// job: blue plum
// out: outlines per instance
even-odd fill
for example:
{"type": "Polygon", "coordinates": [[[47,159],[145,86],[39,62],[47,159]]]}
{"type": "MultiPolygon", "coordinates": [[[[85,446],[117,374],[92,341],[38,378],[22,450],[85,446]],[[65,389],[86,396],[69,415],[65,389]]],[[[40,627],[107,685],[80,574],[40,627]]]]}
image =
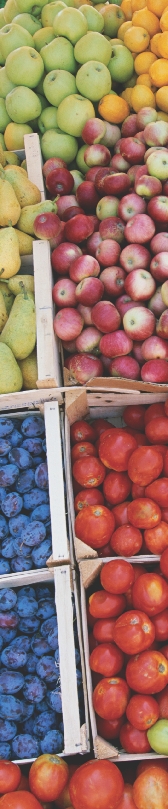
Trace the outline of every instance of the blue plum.
{"type": "Polygon", "coordinates": [[[19,668],[25,667],[27,660],[27,653],[23,648],[21,649],[17,648],[11,644],[11,645],[3,649],[2,653],[1,654],[1,663],[8,668],[15,670],[19,668]]]}
{"type": "Polygon", "coordinates": [[[54,651],[58,649],[58,628],[56,624],[55,627],[52,629],[50,631],[48,635],[48,643],[50,648],[54,651]]]}
{"type": "Polygon", "coordinates": [[[34,715],[35,708],[35,704],[29,702],[29,703],[23,700],[23,704],[22,702],[23,708],[23,717],[24,721],[30,718],[34,715]]]}
{"type": "Polygon", "coordinates": [[[2,457],[8,454],[11,448],[11,444],[9,440],[1,438],[0,439],[0,457],[2,457]]]}
{"type": "Polygon", "coordinates": [[[7,492],[4,487],[0,487],[0,508],[2,505],[2,503],[5,498],[7,494],[7,492]]]}
{"type": "Polygon", "coordinates": [[[14,485],[18,479],[19,473],[19,469],[17,465],[15,464],[10,463],[4,466],[0,466],[0,486],[5,487],[10,487],[14,485]]]}
{"type": "Polygon", "coordinates": [[[16,554],[14,540],[15,539],[10,536],[4,539],[2,543],[1,550],[2,556],[6,559],[12,559],[15,555],[16,554]]]}
{"type": "Polygon", "coordinates": [[[30,510],[34,509],[35,507],[44,503],[48,503],[49,501],[49,496],[48,491],[44,490],[43,491],[37,488],[35,488],[29,492],[24,494],[23,499],[24,508],[29,511],[30,510]]]}
{"type": "Polygon", "coordinates": [[[12,463],[16,463],[19,468],[19,469],[24,470],[30,468],[32,464],[32,459],[30,453],[22,447],[17,448],[16,446],[16,448],[12,448],[9,453],[9,461],[12,463]]]}
{"type": "Polygon", "coordinates": [[[12,756],[12,754],[11,745],[7,742],[3,741],[5,742],[0,743],[0,759],[7,760],[11,760],[12,756]]]}
{"type": "Polygon", "coordinates": [[[23,498],[16,492],[12,492],[7,494],[3,501],[1,505],[1,508],[3,513],[6,517],[11,518],[15,516],[21,512],[23,504],[23,498]]]}
{"type": "Polygon", "coordinates": [[[16,671],[9,670],[4,669],[0,674],[0,694],[14,694],[21,690],[24,684],[24,678],[22,674],[20,672],[16,671]]]}
{"type": "Polygon", "coordinates": [[[41,489],[47,489],[48,487],[48,471],[47,462],[43,462],[45,463],[41,463],[36,469],[35,474],[35,482],[37,486],[41,489]]]}
{"type": "Polygon", "coordinates": [[[37,520],[35,520],[31,522],[29,522],[29,518],[25,518],[28,520],[28,524],[22,529],[20,534],[21,536],[22,541],[29,547],[33,547],[33,548],[37,546],[42,542],[43,542],[46,536],[46,532],[45,527],[43,523],[37,520]]]}
{"type": "Polygon", "coordinates": [[[30,524],[29,523],[29,518],[28,516],[21,513],[16,516],[9,519],[9,529],[11,534],[14,538],[16,537],[20,537],[23,529],[30,524]]]}
{"type": "Polygon", "coordinates": [[[23,595],[25,596],[32,597],[36,599],[36,595],[37,587],[36,589],[30,585],[28,585],[20,587],[17,593],[17,600],[19,601],[20,597],[21,599],[23,595]]]}
{"type": "Polygon", "coordinates": [[[46,439],[43,439],[42,444],[43,450],[46,454],[46,439]]]}
{"type": "Polygon", "coordinates": [[[38,616],[42,621],[47,619],[54,615],[55,615],[55,604],[54,599],[51,599],[47,601],[39,600],[38,616]]]}
{"type": "Polygon", "coordinates": [[[55,728],[56,726],[56,715],[54,711],[49,711],[49,710],[44,712],[36,718],[34,719],[33,730],[34,735],[38,737],[39,738],[43,738],[49,729],[55,728]]]}
{"type": "Polygon", "coordinates": [[[42,700],[41,702],[36,704],[35,711],[36,709],[36,714],[38,714],[43,713],[43,712],[48,710],[47,700],[46,702],[46,700],[42,700]]]}
{"type": "Polygon", "coordinates": [[[50,707],[57,713],[62,714],[62,702],[61,693],[59,689],[55,689],[47,694],[47,702],[50,707]]]}
{"type": "Polygon", "coordinates": [[[15,611],[13,610],[8,611],[6,610],[5,612],[0,610],[0,627],[3,628],[13,628],[17,627],[18,623],[18,617],[15,611]]]}
{"type": "MultiPolygon", "coordinates": [[[[31,558],[31,553],[29,547],[24,544],[20,536],[19,536],[14,539],[14,546],[15,554],[24,558],[28,557],[31,558]]],[[[22,559],[22,563],[23,565],[23,561],[22,559]]]]}
{"type": "Polygon", "coordinates": [[[0,717],[4,719],[15,720],[18,722],[21,721],[24,713],[23,706],[23,702],[19,699],[14,696],[10,695],[6,695],[2,694],[1,696],[0,703],[0,717]]]}
{"type": "Polygon", "coordinates": [[[13,428],[13,424],[11,420],[12,419],[2,418],[0,420],[0,437],[5,437],[9,435],[12,432],[13,428]]]}
{"type": "Polygon", "coordinates": [[[39,677],[34,675],[27,675],[25,678],[25,682],[23,688],[23,693],[26,700],[30,702],[37,703],[44,699],[46,692],[46,687],[45,683],[43,683],[39,677]]]}
{"type": "Polygon", "coordinates": [[[19,621],[19,631],[27,634],[27,633],[31,635],[32,634],[36,633],[39,629],[40,625],[40,621],[38,620],[36,616],[29,616],[26,618],[21,618],[19,621]]]}
{"type": "Polygon", "coordinates": [[[12,742],[12,751],[15,756],[19,759],[25,759],[37,758],[40,753],[40,746],[37,740],[27,733],[28,734],[18,734],[12,742]]]}
{"type": "Polygon", "coordinates": [[[5,612],[15,607],[15,606],[17,602],[17,596],[15,591],[11,588],[4,588],[0,589],[0,610],[5,612]]]}
{"type": "Polygon", "coordinates": [[[26,450],[34,457],[40,455],[43,449],[43,443],[41,439],[39,438],[26,438],[28,439],[24,439],[22,443],[22,447],[26,450]]]}
{"type": "Polygon", "coordinates": [[[37,657],[41,657],[41,656],[46,654],[50,651],[50,647],[46,639],[44,638],[42,638],[41,635],[34,635],[31,642],[31,647],[33,652],[37,657]]]}
{"type": "Polygon", "coordinates": [[[20,733],[25,734],[35,735],[34,734],[34,717],[32,716],[33,717],[28,717],[25,721],[20,724],[20,733]]]}
{"type": "Polygon", "coordinates": [[[40,456],[36,456],[33,458],[32,459],[32,465],[34,469],[40,465],[42,462],[43,464],[43,457],[42,455],[40,456]]]}
{"type": "Polygon", "coordinates": [[[17,609],[18,615],[25,618],[29,616],[35,615],[38,611],[38,603],[36,599],[30,595],[28,596],[22,594],[18,600],[17,605],[17,609]]]}
{"type": "Polygon", "coordinates": [[[0,540],[2,540],[7,537],[8,533],[8,524],[4,516],[0,515],[0,540]]]}
{"type": "Polygon", "coordinates": [[[32,554],[32,559],[35,566],[35,567],[40,568],[45,567],[47,560],[51,554],[52,552],[52,547],[50,539],[46,539],[37,547],[33,549],[32,554]]]}
{"type": "Polygon", "coordinates": [[[10,436],[10,440],[11,446],[15,447],[19,447],[22,443],[23,439],[23,437],[17,428],[14,428],[10,436]]]}
{"type": "Polygon", "coordinates": [[[10,573],[10,566],[9,562],[5,561],[4,559],[0,558],[0,575],[4,575],[8,573],[10,573]]]}
{"type": "Polygon", "coordinates": [[[0,636],[1,636],[3,640],[6,645],[10,644],[15,638],[17,633],[17,629],[4,628],[0,628],[0,636]]]}
{"type": "Polygon", "coordinates": [[[38,584],[36,589],[38,601],[39,600],[43,599],[48,600],[48,599],[50,600],[53,595],[53,591],[51,587],[45,586],[45,584],[38,584]]]}
{"type": "Polygon", "coordinates": [[[17,732],[17,727],[16,723],[12,722],[12,721],[0,719],[0,736],[1,742],[5,741],[9,741],[14,738],[17,732]]]}
{"type": "MultiPolygon", "coordinates": [[[[34,485],[35,479],[35,475],[33,470],[31,469],[24,470],[26,471],[20,473],[16,484],[16,489],[18,493],[23,494],[30,491],[34,485]]],[[[4,485],[8,485],[5,482],[4,485]]],[[[1,469],[0,471],[0,476],[1,474],[1,469]]],[[[1,477],[0,479],[0,484],[1,482],[1,477]]],[[[18,471],[19,473],[19,468],[18,471]]]]}
{"type": "Polygon", "coordinates": [[[26,635],[22,635],[15,638],[15,639],[11,641],[11,647],[15,649],[24,650],[25,652],[29,652],[31,648],[31,638],[26,635]]]}
{"type": "Polygon", "coordinates": [[[36,672],[36,668],[38,660],[38,656],[37,658],[36,655],[32,653],[29,653],[27,656],[27,663],[26,665],[27,671],[29,674],[33,674],[36,672]]]}
{"type": "Polygon", "coordinates": [[[42,637],[47,637],[48,640],[48,635],[50,632],[50,631],[54,630],[57,625],[56,619],[56,615],[44,621],[41,625],[41,633],[42,637]]]}
{"type": "Polygon", "coordinates": [[[32,438],[37,437],[44,434],[44,422],[41,417],[40,417],[32,415],[29,416],[23,420],[21,427],[22,434],[26,436],[27,437],[32,438]]]}
{"type": "Polygon", "coordinates": [[[50,508],[49,504],[40,504],[42,505],[38,506],[32,511],[31,516],[31,520],[39,520],[45,523],[49,521],[50,519],[50,508]]]}
{"type": "Polygon", "coordinates": [[[48,753],[52,754],[57,753],[61,753],[63,749],[63,737],[59,730],[49,730],[41,741],[40,745],[41,747],[41,751],[43,754],[48,753]]]}
{"type": "Polygon", "coordinates": [[[48,683],[56,681],[57,677],[57,675],[54,657],[47,655],[41,657],[37,664],[36,669],[38,676],[43,679],[48,683]]]}
{"type": "Polygon", "coordinates": [[[23,557],[21,558],[18,556],[14,557],[11,562],[11,566],[12,572],[18,572],[22,573],[24,571],[22,570],[27,571],[32,569],[32,562],[31,557],[27,558],[23,557]]]}

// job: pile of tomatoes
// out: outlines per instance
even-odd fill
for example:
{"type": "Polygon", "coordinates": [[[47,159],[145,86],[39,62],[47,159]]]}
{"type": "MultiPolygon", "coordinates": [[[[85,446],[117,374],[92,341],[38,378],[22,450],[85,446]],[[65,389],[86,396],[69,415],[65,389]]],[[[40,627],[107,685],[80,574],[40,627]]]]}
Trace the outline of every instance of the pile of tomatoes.
{"type": "MultiPolygon", "coordinates": [[[[42,809],[52,809],[55,805],[55,801],[64,794],[65,797],[67,785],[71,777],[71,770],[63,759],[56,755],[45,754],[38,757],[33,763],[30,768],[28,777],[22,774],[20,767],[13,762],[6,760],[0,760],[0,809],[42,809]]],[[[60,803],[61,809],[63,809],[63,802],[60,803]]]]}
{"type": "Polygon", "coordinates": [[[160,555],[168,546],[168,400],[164,403],[153,404],[148,407],[140,405],[126,407],[123,414],[124,427],[117,427],[100,417],[91,424],[83,420],[75,422],[71,427],[72,461],[72,470],[76,512],[75,531],[77,537],[98,552],[98,556],[119,556],[130,557],[140,553],[147,554],[151,553],[160,555]]]}

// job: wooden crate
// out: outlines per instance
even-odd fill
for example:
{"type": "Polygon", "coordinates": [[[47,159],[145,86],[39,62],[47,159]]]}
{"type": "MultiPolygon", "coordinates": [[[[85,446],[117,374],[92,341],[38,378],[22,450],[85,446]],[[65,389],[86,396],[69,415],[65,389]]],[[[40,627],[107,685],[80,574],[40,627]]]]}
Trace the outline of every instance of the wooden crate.
{"type": "MultiPolygon", "coordinates": [[[[81,644],[81,631],[79,623],[79,615],[77,606],[78,598],[74,571],[71,575],[71,570],[69,566],[64,565],[51,570],[40,571],[28,573],[19,574],[19,578],[15,575],[0,578],[0,588],[7,587],[18,587],[32,584],[53,582],[55,589],[55,600],[57,616],[60,666],[61,691],[62,699],[62,707],[64,730],[64,750],[58,756],[67,756],[79,753],[83,754],[89,751],[90,747],[89,740],[88,717],[87,698],[86,694],[85,673],[83,666],[83,652],[81,644]],[[85,723],[80,727],[80,721],[75,658],[75,647],[73,627],[73,600],[75,602],[79,645],[81,658],[85,712],[85,723]]],[[[19,764],[29,763],[35,759],[26,759],[15,762],[19,764]]]]}
{"type": "MultiPolygon", "coordinates": [[[[89,651],[88,629],[87,620],[86,597],[86,590],[98,576],[104,564],[111,560],[105,558],[95,560],[81,561],[79,566],[80,570],[81,609],[82,619],[83,639],[85,660],[87,683],[89,710],[94,752],[96,759],[109,759],[117,763],[134,760],[135,761],[145,759],[160,759],[161,756],[153,752],[144,754],[140,753],[133,753],[129,754],[122,750],[121,751],[116,748],[115,744],[111,743],[100,737],[97,730],[96,715],[93,706],[93,692],[91,672],[89,661],[90,652],[89,651]]],[[[141,556],[141,558],[136,556],[136,564],[138,561],[139,564],[146,563],[146,556],[141,556]]],[[[135,557],[130,557],[127,561],[131,562],[132,565],[135,561],[135,557]]],[[[158,557],[152,558],[152,562],[156,561],[158,557]]],[[[150,558],[150,566],[151,564],[151,556],[150,558]]]]}
{"type": "MultiPolygon", "coordinates": [[[[123,391],[118,394],[117,393],[89,392],[85,389],[76,389],[65,392],[65,425],[66,447],[66,473],[67,489],[69,501],[70,515],[76,560],[79,562],[85,559],[93,559],[98,557],[97,551],[88,546],[75,536],[74,524],[75,520],[74,504],[74,500],[72,484],[71,458],[70,435],[70,427],[76,420],[86,418],[95,419],[100,417],[109,419],[118,426],[123,427],[122,415],[125,407],[130,404],[134,405],[139,404],[149,405],[155,402],[165,402],[168,396],[164,393],[160,394],[144,394],[125,392],[123,391]]],[[[155,558],[151,554],[150,559],[155,558]]],[[[141,555],[140,560],[143,560],[141,555]]]]}
{"type": "Polygon", "coordinates": [[[41,201],[45,200],[45,190],[42,171],[42,158],[39,137],[37,133],[34,133],[24,136],[25,155],[27,167],[27,171],[29,180],[33,182],[39,189],[41,193],[41,201]]]}

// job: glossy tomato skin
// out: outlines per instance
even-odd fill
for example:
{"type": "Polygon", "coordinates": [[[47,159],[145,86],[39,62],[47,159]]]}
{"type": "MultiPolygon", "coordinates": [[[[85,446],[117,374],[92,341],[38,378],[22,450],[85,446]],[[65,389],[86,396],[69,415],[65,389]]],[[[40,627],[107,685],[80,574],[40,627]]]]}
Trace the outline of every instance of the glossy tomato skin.
{"type": "Polygon", "coordinates": [[[130,524],[129,524],[118,527],[113,533],[110,542],[112,548],[115,553],[119,556],[124,556],[129,557],[137,554],[142,546],[143,538],[141,532],[138,528],[134,527],[130,524]]]}
{"type": "Polygon", "coordinates": [[[164,456],[163,467],[164,473],[167,478],[168,476],[168,451],[166,447],[166,451],[164,456]]]}
{"type": "MultiPolygon", "coordinates": [[[[145,566],[141,564],[141,565],[135,563],[134,566],[134,580],[136,581],[138,577],[146,572],[145,566]]],[[[131,609],[133,608],[132,591],[133,584],[125,594],[127,604],[127,608],[131,609]]]]}
{"type": "Polygon", "coordinates": [[[98,619],[94,624],[93,631],[93,635],[95,639],[96,640],[100,643],[110,643],[113,641],[114,637],[114,628],[116,620],[115,618],[111,618],[107,619],[98,619]]]}
{"type": "Polygon", "coordinates": [[[131,698],[126,710],[126,715],[130,723],[138,730],[146,730],[154,724],[158,720],[159,716],[159,706],[157,700],[153,697],[149,695],[143,696],[145,695],[136,694],[131,698]]]}
{"type": "Polygon", "coordinates": [[[127,682],[121,678],[117,677],[113,678],[105,678],[100,681],[94,690],[93,695],[93,705],[94,709],[99,716],[108,720],[112,720],[120,718],[125,712],[130,696],[130,691],[127,682]]]}
{"type": "Polygon", "coordinates": [[[162,642],[166,641],[168,638],[168,609],[165,609],[164,611],[155,616],[153,616],[153,622],[155,629],[155,637],[157,641],[162,642]]]}
{"type": "Polygon", "coordinates": [[[93,651],[90,656],[89,662],[91,670],[99,673],[105,677],[109,677],[114,676],[120,672],[124,663],[124,656],[120,649],[117,648],[116,644],[112,643],[100,643],[93,651]]]}
{"type": "Polygon", "coordinates": [[[162,719],[168,719],[168,685],[157,695],[157,699],[159,711],[159,718],[162,719]]]}
{"type": "Polygon", "coordinates": [[[164,809],[168,809],[168,775],[166,771],[155,762],[155,766],[150,767],[145,769],[138,777],[135,781],[133,787],[133,798],[135,802],[137,809],[145,809],[149,806],[152,806],[152,809],[162,809],[163,806],[164,809]]]}
{"type": "Polygon", "coordinates": [[[71,455],[72,463],[73,463],[77,460],[89,455],[97,457],[97,452],[95,446],[90,442],[79,442],[72,447],[71,455]]]}
{"type": "Polygon", "coordinates": [[[168,419],[165,415],[161,417],[157,417],[153,419],[149,422],[148,423],[145,428],[145,431],[147,438],[151,444],[163,444],[168,443],[168,419]]]}
{"type": "MultiPolygon", "coordinates": [[[[152,767],[152,768],[156,766],[156,761],[154,760],[144,760],[138,764],[136,772],[136,777],[137,777],[143,772],[144,772],[152,767]]],[[[159,762],[159,769],[160,767],[163,769],[167,771],[168,769],[168,761],[165,759],[160,759],[159,762]]]]}
{"type": "Polygon", "coordinates": [[[96,715],[96,722],[98,734],[103,738],[107,740],[111,740],[119,737],[120,730],[124,721],[124,717],[123,716],[118,719],[111,721],[106,720],[96,715]]]}
{"type": "Polygon", "coordinates": [[[161,612],[168,607],[168,586],[166,581],[159,575],[154,572],[152,573],[146,573],[141,575],[133,585],[132,590],[133,604],[134,608],[138,609],[142,609],[150,616],[156,615],[161,612]]]}
{"type": "Polygon", "coordinates": [[[127,427],[122,429],[126,429],[128,433],[134,437],[137,443],[137,447],[139,447],[147,445],[147,439],[145,434],[143,434],[143,433],[131,428],[132,427],[127,427]]]}
{"type": "Polygon", "coordinates": [[[89,506],[78,513],[75,520],[75,528],[76,536],[91,547],[98,549],[106,545],[110,541],[114,528],[114,518],[111,512],[107,507],[99,505],[94,506],[89,506]]]}
{"type": "Polygon", "coordinates": [[[123,414],[123,418],[125,423],[127,426],[132,428],[143,432],[144,431],[145,421],[145,415],[146,409],[144,405],[128,405],[124,410],[123,414]]]}
{"type": "Polygon", "coordinates": [[[134,499],[141,498],[145,496],[145,487],[140,485],[136,483],[132,483],[131,489],[131,493],[132,499],[134,499]]]}
{"type": "Polygon", "coordinates": [[[158,526],[152,529],[146,529],[144,532],[144,539],[147,547],[151,553],[158,554],[162,554],[165,549],[168,548],[168,524],[161,520],[158,526]]]}
{"type": "Polygon", "coordinates": [[[129,496],[131,489],[131,482],[126,472],[118,472],[112,471],[106,475],[103,485],[103,490],[104,496],[107,502],[114,506],[121,503],[129,496]]]}
{"type": "Polygon", "coordinates": [[[74,478],[83,487],[90,488],[94,488],[102,484],[104,480],[106,472],[105,468],[98,458],[90,456],[87,456],[82,459],[76,460],[74,464],[72,469],[74,478]]]}
{"type": "Polygon", "coordinates": [[[104,498],[102,492],[98,489],[85,489],[80,491],[79,492],[75,498],[74,504],[75,508],[75,512],[79,512],[84,508],[90,505],[104,505],[104,498]]]}
{"type": "Polygon", "coordinates": [[[82,441],[88,441],[92,443],[96,440],[96,434],[93,426],[92,426],[85,421],[83,420],[77,420],[72,426],[71,424],[70,432],[71,444],[75,444],[82,441]]]}
{"type": "Polygon", "coordinates": [[[101,571],[100,575],[100,579],[102,587],[109,592],[116,594],[121,594],[125,593],[134,582],[134,570],[132,565],[125,560],[120,560],[116,559],[111,561],[104,565],[101,571]]]}
{"type": "Polygon", "coordinates": [[[129,611],[120,616],[116,621],[114,632],[114,638],[115,642],[126,654],[133,655],[137,654],[149,648],[155,639],[155,629],[151,620],[145,613],[137,610],[129,610],[129,611]]]}
{"type": "Polygon", "coordinates": [[[12,792],[17,789],[20,783],[21,779],[21,772],[20,767],[16,764],[12,762],[5,760],[0,760],[0,794],[7,792],[12,792]]]}
{"type": "Polygon", "coordinates": [[[138,730],[132,725],[127,721],[122,727],[120,733],[120,741],[122,746],[126,751],[128,753],[141,753],[141,754],[150,752],[151,748],[148,740],[146,731],[138,730]]]}
{"type": "Polygon", "coordinates": [[[165,416],[165,410],[164,403],[155,403],[151,405],[146,409],[144,418],[145,426],[154,419],[160,417],[165,416]]]}
{"type": "Polygon", "coordinates": [[[168,548],[166,548],[161,555],[160,564],[160,569],[163,574],[167,579],[168,577],[168,548]]]}
{"type": "Polygon", "coordinates": [[[145,488],[145,496],[153,499],[160,507],[161,508],[163,508],[167,506],[168,498],[168,478],[164,477],[163,477],[158,480],[153,481],[150,485],[145,488]]]}
{"type": "Polygon", "coordinates": [[[159,506],[145,493],[145,498],[138,498],[129,503],[128,508],[128,521],[135,527],[142,529],[152,528],[156,526],[161,520],[161,511],[159,506]]]}
{"type": "Polygon", "coordinates": [[[0,805],[1,809],[41,809],[41,805],[34,795],[29,792],[23,790],[19,790],[21,791],[12,792],[4,794],[0,799],[0,805]]]}
{"type": "Polygon", "coordinates": [[[96,437],[96,441],[104,431],[108,429],[108,425],[109,427],[111,426],[106,420],[102,418],[97,418],[99,419],[95,419],[94,424],[94,429],[96,437]]]}
{"type": "Polygon", "coordinates": [[[118,617],[123,611],[125,609],[126,603],[125,597],[122,595],[116,595],[108,593],[104,590],[100,590],[91,595],[89,599],[89,611],[92,616],[97,619],[100,618],[111,618],[118,617]]]}
{"type": "Polygon", "coordinates": [[[68,764],[57,755],[45,754],[38,757],[33,763],[30,768],[29,775],[29,782],[30,790],[37,799],[41,801],[56,800],[68,782],[69,774],[68,764]]]}
{"type": "Polygon", "coordinates": [[[106,809],[114,809],[122,796],[124,785],[123,776],[116,766],[116,765],[105,759],[104,760],[94,761],[89,761],[76,770],[70,782],[70,796],[74,809],[102,809],[102,805],[106,809]]]}
{"type": "Polygon", "coordinates": [[[168,684],[168,662],[164,656],[158,651],[149,650],[141,653],[130,659],[126,668],[126,679],[130,688],[131,688],[141,694],[155,694],[162,690],[168,684]]]}
{"type": "Polygon", "coordinates": [[[127,508],[129,501],[125,501],[113,507],[112,512],[115,519],[115,526],[116,528],[120,526],[121,525],[128,523],[128,517],[127,508]]]}
{"type": "Polygon", "coordinates": [[[99,447],[99,456],[101,460],[107,468],[112,469],[119,472],[126,471],[128,467],[128,461],[130,456],[134,450],[137,446],[136,439],[123,429],[116,428],[108,434],[103,436],[99,447]]]}
{"type": "Polygon", "coordinates": [[[133,798],[133,789],[131,784],[124,783],[124,790],[123,795],[120,802],[119,803],[117,809],[136,809],[136,807],[133,798]]]}
{"type": "Polygon", "coordinates": [[[71,803],[69,791],[69,783],[72,776],[76,770],[78,765],[73,764],[69,764],[69,778],[68,782],[59,796],[56,803],[57,803],[57,809],[68,809],[69,806],[70,808],[71,803]]]}
{"type": "Polygon", "coordinates": [[[163,467],[163,459],[161,453],[160,453],[152,447],[144,447],[140,446],[134,451],[129,459],[128,466],[128,474],[133,483],[135,483],[141,486],[147,486],[161,474],[163,467]]]}

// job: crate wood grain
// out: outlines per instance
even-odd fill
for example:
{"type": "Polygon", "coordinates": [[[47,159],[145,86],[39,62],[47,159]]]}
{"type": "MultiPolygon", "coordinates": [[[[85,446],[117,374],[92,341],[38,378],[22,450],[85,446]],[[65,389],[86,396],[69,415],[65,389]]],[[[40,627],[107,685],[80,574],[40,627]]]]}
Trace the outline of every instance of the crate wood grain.
{"type": "Polygon", "coordinates": [[[41,153],[40,142],[39,137],[37,133],[33,133],[25,136],[24,135],[25,156],[26,160],[28,177],[30,181],[34,183],[38,188],[41,194],[41,201],[44,201],[45,197],[45,190],[42,171],[42,158],[41,153]]]}
{"type": "Polygon", "coordinates": [[[54,333],[53,322],[52,281],[52,272],[50,254],[50,247],[47,241],[38,240],[33,242],[34,279],[35,287],[36,320],[37,324],[37,351],[38,377],[37,388],[57,387],[61,387],[61,371],[60,366],[59,343],[54,333]]]}

